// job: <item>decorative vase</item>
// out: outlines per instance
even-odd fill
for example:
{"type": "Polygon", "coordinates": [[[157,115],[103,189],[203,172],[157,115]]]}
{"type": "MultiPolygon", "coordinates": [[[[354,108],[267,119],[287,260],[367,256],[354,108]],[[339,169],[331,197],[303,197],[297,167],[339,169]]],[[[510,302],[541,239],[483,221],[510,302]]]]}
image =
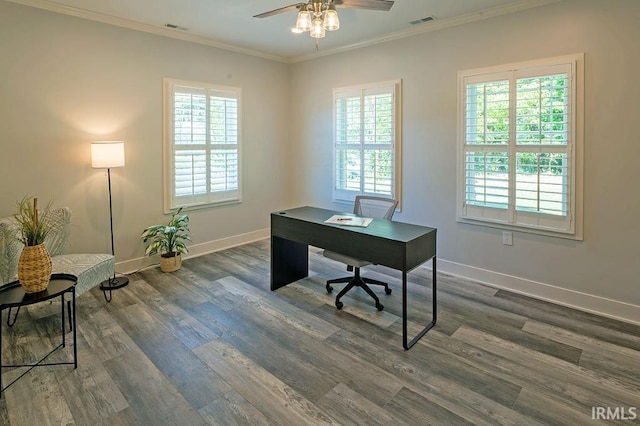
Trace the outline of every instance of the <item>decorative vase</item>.
{"type": "Polygon", "coordinates": [[[166,253],[160,256],[160,268],[162,272],[173,272],[178,270],[181,268],[182,260],[181,253],[166,253]]]}
{"type": "Polygon", "coordinates": [[[50,256],[44,244],[33,246],[25,246],[22,251],[18,263],[18,279],[23,288],[26,293],[34,293],[42,291],[46,289],[49,283],[52,270],[52,265],[50,256]]]}

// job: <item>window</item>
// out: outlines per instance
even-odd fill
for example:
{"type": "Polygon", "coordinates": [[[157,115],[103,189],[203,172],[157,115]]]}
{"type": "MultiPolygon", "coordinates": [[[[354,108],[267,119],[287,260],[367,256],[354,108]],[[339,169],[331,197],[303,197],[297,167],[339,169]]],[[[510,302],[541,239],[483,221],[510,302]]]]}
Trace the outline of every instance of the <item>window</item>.
{"type": "Polygon", "coordinates": [[[165,137],[164,152],[165,212],[180,207],[193,207],[224,203],[237,202],[241,200],[240,161],[241,89],[169,79],[165,79],[165,137]]]}
{"type": "Polygon", "coordinates": [[[354,202],[356,195],[374,195],[400,199],[400,117],[401,80],[363,86],[334,89],[334,184],[333,197],[334,201],[354,202]]]}
{"type": "Polygon", "coordinates": [[[459,73],[460,100],[458,180],[459,220],[501,225],[551,234],[570,234],[581,240],[581,154],[582,93],[578,93],[578,83],[582,75],[582,56],[568,57],[482,70],[464,71],[459,73]]]}

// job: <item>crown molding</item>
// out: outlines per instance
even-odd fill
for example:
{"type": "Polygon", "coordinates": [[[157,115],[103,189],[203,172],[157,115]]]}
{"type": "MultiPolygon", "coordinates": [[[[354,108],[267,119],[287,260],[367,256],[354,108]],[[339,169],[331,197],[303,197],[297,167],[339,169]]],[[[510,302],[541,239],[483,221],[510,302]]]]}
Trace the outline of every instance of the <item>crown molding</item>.
{"type": "Polygon", "coordinates": [[[289,59],[288,63],[294,63],[353,50],[421,34],[441,30],[447,28],[492,18],[533,8],[561,1],[562,0],[521,0],[521,1],[501,6],[448,19],[431,21],[421,25],[367,40],[362,42],[341,47],[312,53],[312,54],[297,56],[289,59]]]}
{"type": "Polygon", "coordinates": [[[304,55],[289,57],[285,57],[269,54],[264,52],[215,41],[211,39],[170,29],[137,22],[60,4],[49,0],[4,0],[14,3],[111,25],[199,44],[279,62],[291,64],[383,43],[474,22],[521,11],[561,1],[562,0],[525,0],[448,19],[432,21],[428,23],[345,46],[304,55]]]}
{"type": "Polygon", "coordinates": [[[240,47],[215,41],[207,38],[186,33],[162,27],[137,22],[104,14],[64,5],[54,2],[46,0],[4,0],[10,2],[53,12],[129,29],[167,37],[208,46],[230,51],[258,57],[278,62],[289,63],[287,58],[255,50],[240,47]]]}

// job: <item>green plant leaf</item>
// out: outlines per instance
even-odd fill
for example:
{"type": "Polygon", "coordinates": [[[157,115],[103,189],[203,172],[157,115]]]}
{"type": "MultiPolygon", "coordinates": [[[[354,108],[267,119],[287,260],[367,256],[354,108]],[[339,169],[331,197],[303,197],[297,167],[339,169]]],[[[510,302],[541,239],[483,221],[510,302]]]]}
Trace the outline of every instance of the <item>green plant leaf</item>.
{"type": "Polygon", "coordinates": [[[189,219],[187,215],[180,215],[181,209],[173,214],[167,225],[156,225],[150,226],[144,229],[140,236],[144,244],[148,244],[145,250],[145,255],[152,256],[156,254],[160,254],[176,252],[184,254],[188,252],[185,242],[190,240],[188,223],[189,219]]]}

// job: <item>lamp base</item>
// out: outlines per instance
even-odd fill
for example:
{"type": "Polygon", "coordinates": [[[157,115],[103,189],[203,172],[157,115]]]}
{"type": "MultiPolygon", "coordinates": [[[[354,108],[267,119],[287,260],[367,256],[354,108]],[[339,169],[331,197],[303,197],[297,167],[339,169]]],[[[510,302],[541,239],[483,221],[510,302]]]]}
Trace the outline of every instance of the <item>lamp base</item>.
{"type": "Polygon", "coordinates": [[[101,283],[100,288],[102,291],[118,289],[127,286],[129,283],[129,277],[114,277],[106,280],[101,283]]]}

